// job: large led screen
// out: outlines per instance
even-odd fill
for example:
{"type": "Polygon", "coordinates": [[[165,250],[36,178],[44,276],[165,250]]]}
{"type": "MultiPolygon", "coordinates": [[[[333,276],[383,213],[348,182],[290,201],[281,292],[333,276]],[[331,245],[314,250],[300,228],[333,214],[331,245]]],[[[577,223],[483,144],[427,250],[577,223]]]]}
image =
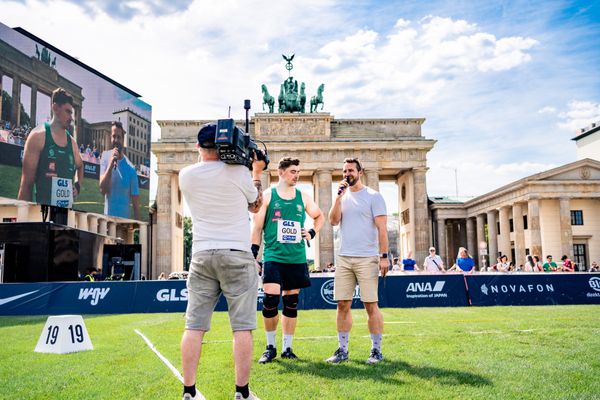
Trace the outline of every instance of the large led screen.
{"type": "Polygon", "coordinates": [[[2,100],[0,107],[0,197],[20,200],[131,219],[148,221],[151,126],[151,106],[140,99],[139,95],[51,45],[19,28],[12,29],[0,23],[0,76],[2,100]]]}

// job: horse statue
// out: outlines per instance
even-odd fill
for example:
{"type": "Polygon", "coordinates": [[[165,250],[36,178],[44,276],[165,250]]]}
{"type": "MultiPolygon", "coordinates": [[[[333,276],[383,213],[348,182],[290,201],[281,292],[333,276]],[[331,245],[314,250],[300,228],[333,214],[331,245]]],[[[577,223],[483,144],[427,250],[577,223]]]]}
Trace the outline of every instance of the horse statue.
{"type": "Polygon", "coordinates": [[[284,85],[285,84],[281,84],[280,88],[280,92],[278,98],[278,109],[280,113],[282,113],[286,111],[285,104],[284,85]]]}
{"type": "Polygon", "coordinates": [[[310,104],[310,113],[317,112],[317,108],[320,103],[323,111],[324,103],[323,98],[324,84],[321,84],[318,88],[316,96],[311,97],[310,104]]]}
{"type": "Polygon", "coordinates": [[[267,104],[269,108],[269,113],[274,113],[274,105],[275,101],[273,96],[270,95],[267,88],[265,84],[262,84],[261,88],[262,88],[263,97],[263,101],[262,106],[264,112],[264,105],[267,104]]]}
{"type": "Polygon", "coordinates": [[[305,113],[306,96],[305,91],[305,84],[303,81],[301,84],[299,97],[300,101],[300,111],[301,113],[305,113]]]}

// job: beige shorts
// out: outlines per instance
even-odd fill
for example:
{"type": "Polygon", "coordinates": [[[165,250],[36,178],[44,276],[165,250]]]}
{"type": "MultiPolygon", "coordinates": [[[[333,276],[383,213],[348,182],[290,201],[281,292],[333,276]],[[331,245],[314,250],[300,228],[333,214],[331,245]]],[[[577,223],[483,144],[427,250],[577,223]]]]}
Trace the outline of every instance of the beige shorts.
{"type": "Polygon", "coordinates": [[[339,256],[337,258],[334,280],[334,300],[352,300],[357,282],[360,289],[360,298],[363,303],[370,303],[378,301],[379,256],[365,257],[339,256]]]}
{"type": "Polygon", "coordinates": [[[249,252],[225,249],[200,251],[193,255],[190,267],[190,273],[187,281],[188,295],[188,303],[186,313],[186,329],[209,331],[210,327],[212,314],[221,294],[223,294],[227,301],[230,324],[233,331],[256,330],[257,299],[258,289],[258,276],[253,255],[249,252]]]}

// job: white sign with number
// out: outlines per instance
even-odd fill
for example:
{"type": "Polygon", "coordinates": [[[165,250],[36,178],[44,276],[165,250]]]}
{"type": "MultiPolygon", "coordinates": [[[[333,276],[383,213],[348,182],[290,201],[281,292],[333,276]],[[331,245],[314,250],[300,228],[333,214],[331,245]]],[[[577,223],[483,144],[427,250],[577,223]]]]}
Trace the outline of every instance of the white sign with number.
{"type": "Polygon", "coordinates": [[[62,316],[50,316],[47,320],[34,352],[63,354],[89,350],[94,350],[82,316],[78,315],[64,315],[62,316]]]}
{"type": "Polygon", "coordinates": [[[299,243],[302,239],[301,230],[301,226],[300,222],[295,221],[283,220],[278,220],[277,231],[277,238],[278,242],[283,243],[299,243]]]}
{"type": "Polygon", "coordinates": [[[56,177],[52,177],[52,181],[51,204],[49,205],[60,207],[68,208],[72,208],[73,198],[72,179],[62,178],[56,177]]]}

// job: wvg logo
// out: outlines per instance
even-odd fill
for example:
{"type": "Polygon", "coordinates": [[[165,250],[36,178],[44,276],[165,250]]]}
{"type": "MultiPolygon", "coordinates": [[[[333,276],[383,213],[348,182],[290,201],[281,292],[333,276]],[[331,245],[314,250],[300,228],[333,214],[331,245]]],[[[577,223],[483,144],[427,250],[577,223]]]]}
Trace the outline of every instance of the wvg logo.
{"type": "Polygon", "coordinates": [[[89,303],[93,306],[97,305],[100,300],[104,299],[110,290],[109,286],[104,288],[84,288],[80,289],[78,300],[86,300],[91,297],[91,302],[89,303]]]}
{"type": "MultiPolygon", "coordinates": [[[[322,284],[320,292],[322,298],[325,302],[329,304],[335,305],[338,303],[334,299],[334,281],[335,280],[331,279],[326,281],[322,284]]],[[[355,288],[353,296],[353,300],[360,299],[360,290],[358,284],[355,288]]]]}

